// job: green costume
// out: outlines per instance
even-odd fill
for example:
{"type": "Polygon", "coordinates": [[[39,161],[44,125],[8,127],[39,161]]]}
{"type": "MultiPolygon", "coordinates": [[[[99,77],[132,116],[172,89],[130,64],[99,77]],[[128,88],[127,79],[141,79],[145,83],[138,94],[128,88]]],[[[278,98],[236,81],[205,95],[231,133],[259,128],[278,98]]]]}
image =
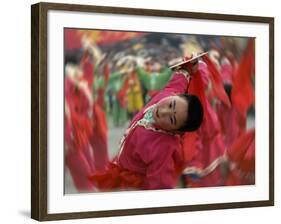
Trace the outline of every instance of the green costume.
{"type": "MultiPolygon", "coordinates": [[[[166,67],[162,67],[162,69],[158,72],[152,72],[150,73],[146,71],[142,68],[141,67],[137,67],[136,70],[138,77],[141,81],[148,92],[153,91],[159,91],[163,89],[170,79],[172,74],[172,70],[170,68],[166,67]]],[[[147,103],[147,98],[146,101],[147,103]]]]}

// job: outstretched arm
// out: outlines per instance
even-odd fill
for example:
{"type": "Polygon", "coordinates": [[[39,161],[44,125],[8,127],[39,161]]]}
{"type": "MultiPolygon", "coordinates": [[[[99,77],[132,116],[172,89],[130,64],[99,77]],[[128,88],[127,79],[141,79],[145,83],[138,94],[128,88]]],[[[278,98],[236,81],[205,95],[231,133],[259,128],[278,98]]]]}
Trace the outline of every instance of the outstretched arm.
{"type": "Polygon", "coordinates": [[[149,105],[156,103],[163,98],[168,96],[182,94],[187,92],[191,80],[192,74],[196,73],[198,69],[198,58],[195,58],[197,59],[191,61],[186,64],[182,65],[176,70],[174,71],[170,80],[163,90],[158,93],[150,102],[149,105]]]}
{"type": "Polygon", "coordinates": [[[170,92],[178,94],[184,93],[187,91],[189,84],[189,83],[191,80],[191,75],[185,70],[180,70],[173,72],[172,76],[170,80],[166,86],[164,87],[163,92],[170,92]]]}
{"type": "Polygon", "coordinates": [[[156,103],[163,98],[169,96],[181,94],[186,92],[188,88],[191,78],[191,77],[189,74],[189,73],[181,71],[177,71],[173,73],[171,78],[167,85],[166,85],[162,91],[161,91],[154,97],[152,99],[149,103],[149,105],[155,104],[156,103]]]}

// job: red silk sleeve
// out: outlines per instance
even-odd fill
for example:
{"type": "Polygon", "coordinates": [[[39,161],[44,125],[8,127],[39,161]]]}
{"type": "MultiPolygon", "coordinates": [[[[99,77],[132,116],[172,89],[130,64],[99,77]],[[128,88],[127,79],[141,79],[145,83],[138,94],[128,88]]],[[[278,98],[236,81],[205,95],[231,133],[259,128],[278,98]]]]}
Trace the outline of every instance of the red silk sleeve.
{"type": "Polygon", "coordinates": [[[252,104],[253,104],[255,99],[254,94],[254,90],[252,84],[252,80],[251,80],[254,73],[254,39],[251,39],[248,44],[247,48],[245,50],[238,67],[237,71],[234,76],[232,92],[231,96],[233,104],[233,105],[239,112],[243,117],[247,117],[246,116],[247,111],[252,104]]]}
{"type": "Polygon", "coordinates": [[[160,100],[165,97],[173,95],[186,93],[189,87],[190,81],[191,79],[185,74],[181,72],[174,72],[171,79],[162,91],[161,91],[155,96],[153,98],[148,105],[148,106],[158,102],[160,100]]]}
{"type": "Polygon", "coordinates": [[[212,84],[212,86],[214,93],[215,96],[226,105],[229,107],[231,106],[229,99],[223,87],[223,84],[221,75],[214,64],[207,55],[204,55],[203,58],[204,62],[207,64],[209,72],[210,72],[210,77],[212,84]]]}

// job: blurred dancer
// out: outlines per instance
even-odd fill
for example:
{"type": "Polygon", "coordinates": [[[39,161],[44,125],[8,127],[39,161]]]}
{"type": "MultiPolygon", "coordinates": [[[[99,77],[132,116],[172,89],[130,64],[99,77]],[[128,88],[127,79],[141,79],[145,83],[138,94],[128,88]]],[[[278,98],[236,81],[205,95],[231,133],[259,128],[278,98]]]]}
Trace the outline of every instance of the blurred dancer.
{"type": "Polygon", "coordinates": [[[149,60],[148,59],[142,68],[139,64],[136,69],[136,70],[138,77],[143,84],[148,94],[146,97],[145,102],[147,102],[152,98],[159,92],[162,90],[167,83],[171,77],[173,71],[169,68],[161,65],[155,61],[149,60]]]}
{"type": "Polygon", "coordinates": [[[107,134],[107,124],[105,110],[105,90],[107,86],[109,78],[109,73],[110,73],[108,64],[103,56],[96,64],[95,69],[93,72],[94,80],[92,87],[93,101],[93,119],[94,123],[93,130],[93,134],[90,139],[91,145],[93,149],[94,157],[94,165],[96,170],[100,170],[104,169],[107,165],[109,161],[108,151],[107,134]]]}
{"type": "MultiPolygon", "coordinates": [[[[207,107],[212,110],[213,116],[209,117],[205,112],[205,119],[199,131],[190,135],[186,135],[186,143],[193,141],[193,144],[184,144],[188,164],[184,172],[187,186],[192,187],[227,185],[250,184],[254,184],[254,157],[255,153],[254,138],[254,131],[246,131],[246,125],[247,111],[253,103],[253,88],[250,79],[253,75],[253,40],[250,40],[238,66],[234,79],[235,87],[235,91],[233,92],[230,85],[225,85],[225,91],[228,95],[229,102],[220,97],[221,100],[216,104],[217,110],[217,114],[213,113],[213,109],[209,106],[207,107]],[[218,133],[211,138],[211,144],[207,144],[206,137],[215,132],[218,133]],[[204,128],[210,126],[209,130],[204,128]],[[209,161],[204,158],[209,154],[207,157],[209,161]],[[236,102],[232,102],[234,98],[236,102]]],[[[214,73],[218,73],[209,60],[208,65],[208,69],[214,73]]],[[[204,102],[208,105],[208,101],[204,102]]],[[[215,75],[220,77],[220,74],[215,75]]],[[[202,88],[197,89],[197,91],[202,88]]]]}
{"type": "Polygon", "coordinates": [[[192,133],[185,133],[182,140],[185,162],[185,169],[184,174],[186,175],[184,179],[185,185],[189,187],[218,186],[222,184],[221,174],[219,170],[215,170],[206,175],[201,175],[202,171],[211,164],[215,166],[219,165],[220,159],[217,159],[224,155],[225,149],[223,139],[217,114],[211,105],[206,90],[210,84],[210,83],[215,90],[214,92],[216,97],[220,98],[226,105],[230,105],[227,96],[224,91],[221,77],[216,69],[216,65],[212,63],[212,61],[206,57],[202,57],[205,63],[200,63],[199,66],[198,73],[194,75],[193,80],[189,88],[189,92],[198,96],[203,103],[204,113],[204,118],[201,127],[196,131],[192,133]]]}
{"type": "Polygon", "coordinates": [[[126,94],[127,100],[127,110],[131,120],[134,115],[135,115],[143,108],[144,104],[142,96],[142,92],[141,85],[140,81],[136,73],[136,61],[135,57],[129,55],[122,58],[117,62],[117,65],[120,69],[121,74],[125,74],[128,80],[128,84],[127,95],[126,94]]]}
{"type": "Polygon", "coordinates": [[[80,191],[86,191],[93,190],[94,186],[87,178],[90,173],[94,171],[94,160],[90,143],[90,139],[93,133],[92,106],[92,99],[90,90],[87,87],[87,82],[82,80],[83,72],[78,66],[74,66],[66,65],[65,88],[65,133],[65,160],[66,166],[69,170],[76,188],[80,191]]]}
{"type": "Polygon", "coordinates": [[[107,135],[107,128],[104,110],[103,108],[104,90],[102,85],[98,86],[95,82],[100,83],[98,79],[99,77],[104,76],[106,82],[109,72],[106,66],[102,66],[99,59],[95,58],[91,47],[86,47],[83,54],[78,60],[72,61],[68,61],[66,58],[66,64],[65,69],[66,71],[65,82],[65,156],[66,166],[69,170],[74,184],[77,190],[82,191],[92,191],[94,187],[93,183],[89,181],[88,177],[94,170],[104,169],[108,162],[107,135]],[[94,76],[94,69],[96,65],[96,70],[101,66],[105,74],[94,76]],[[100,88],[93,88],[97,86],[100,88]]]}
{"type": "Polygon", "coordinates": [[[110,90],[112,98],[112,113],[113,123],[116,127],[121,126],[125,124],[127,120],[127,112],[126,108],[127,104],[127,97],[126,99],[128,88],[128,79],[126,74],[118,72],[114,72],[110,74],[108,87],[110,90]]]}

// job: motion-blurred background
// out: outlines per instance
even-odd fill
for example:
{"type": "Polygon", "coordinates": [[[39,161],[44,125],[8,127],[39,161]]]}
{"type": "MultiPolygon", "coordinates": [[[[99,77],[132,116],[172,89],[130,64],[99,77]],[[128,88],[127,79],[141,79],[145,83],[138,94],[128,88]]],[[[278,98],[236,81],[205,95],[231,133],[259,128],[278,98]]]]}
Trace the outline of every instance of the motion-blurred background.
{"type": "MultiPolygon", "coordinates": [[[[211,59],[220,73],[226,91],[230,97],[235,75],[248,44],[251,38],[184,34],[155,33],[73,29],[64,29],[65,96],[65,193],[74,193],[78,191],[96,191],[84,186],[83,190],[79,190],[81,181],[78,176],[81,172],[98,169],[102,169],[106,160],[114,158],[118,152],[118,143],[133,116],[140,111],[147,102],[164,87],[171,77],[172,72],[169,66],[180,60],[185,56],[189,56],[208,51],[211,59]],[[79,155],[71,153],[73,149],[72,145],[73,138],[78,138],[74,148],[79,151],[79,155]],[[99,152],[90,149],[86,156],[81,154],[87,147],[96,148],[99,152]],[[84,115],[79,117],[72,114],[79,113],[84,115]],[[74,124],[78,124],[74,127],[80,127],[73,130],[74,124]]],[[[247,112],[246,129],[254,128],[254,103],[247,112]]],[[[219,103],[216,98],[212,96],[212,91],[206,90],[210,96],[210,102],[216,112],[219,103]]],[[[254,92],[254,76],[251,81],[254,92]]]]}

